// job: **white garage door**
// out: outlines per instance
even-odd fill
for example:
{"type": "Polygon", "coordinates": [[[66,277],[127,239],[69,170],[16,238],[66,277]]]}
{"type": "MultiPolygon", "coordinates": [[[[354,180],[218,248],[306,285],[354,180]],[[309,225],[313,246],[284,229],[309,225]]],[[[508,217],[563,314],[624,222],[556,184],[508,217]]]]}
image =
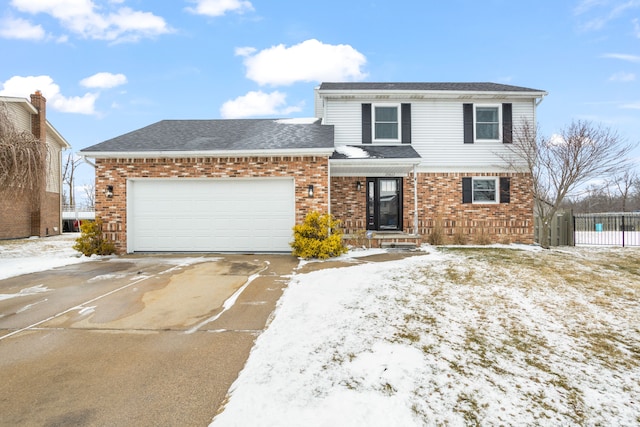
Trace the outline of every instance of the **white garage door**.
{"type": "Polygon", "coordinates": [[[293,179],[150,179],[146,180],[130,180],[128,184],[128,217],[127,230],[128,252],[143,251],[173,251],[270,252],[289,251],[295,215],[293,179]]]}

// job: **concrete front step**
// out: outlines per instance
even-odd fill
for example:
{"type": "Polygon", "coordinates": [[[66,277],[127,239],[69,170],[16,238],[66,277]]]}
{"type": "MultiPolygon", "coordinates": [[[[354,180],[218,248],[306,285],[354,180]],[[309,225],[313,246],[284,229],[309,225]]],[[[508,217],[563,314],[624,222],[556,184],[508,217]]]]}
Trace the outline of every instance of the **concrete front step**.
{"type": "Polygon", "coordinates": [[[408,250],[418,248],[422,243],[422,237],[418,235],[409,234],[394,232],[369,232],[365,234],[345,234],[343,237],[345,244],[360,247],[375,248],[398,249],[408,250]]]}

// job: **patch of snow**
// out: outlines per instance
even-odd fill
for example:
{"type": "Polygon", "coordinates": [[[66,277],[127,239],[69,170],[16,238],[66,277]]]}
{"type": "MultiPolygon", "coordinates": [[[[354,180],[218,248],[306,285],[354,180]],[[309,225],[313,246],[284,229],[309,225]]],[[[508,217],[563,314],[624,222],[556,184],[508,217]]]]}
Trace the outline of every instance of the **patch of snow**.
{"type": "Polygon", "coordinates": [[[371,156],[366,151],[358,147],[350,146],[338,146],[334,149],[339,153],[342,154],[348,158],[368,158],[371,156]]]}
{"type": "Polygon", "coordinates": [[[471,425],[636,425],[639,414],[637,407],[640,396],[640,365],[634,354],[640,342],[638,288],[616,272],[602,272],[601,263],[589,266],[577,264],[571,252],[540,251],[534,246],[498,246],[508,257],[520,257],[520,262],[493,260],[494,253],[468,247],[470,251],[450,251],[427,247],[428,254],[385,263],[367,263],[294,275],[283,295],[268,329],[259,336],[246,364],[230,391],[230,400],[212,422],[213,427],[250,426],[376,426],[471,425]],[[600,292],[593,292],[601,283],[574,284],[547,270],[555,268],[578,276],[601,274],[612,279],[600,292]],[[539,276],[537,266],[544,266],[547,276],[539,276]]]}
{"type": "Polygon", "coordinates": [[[65,233],[61,235],[42,238],[37,237],[26,239],[0,241],[0,280],[21,275],[43,271],[58,267],[99,259],[95,257],[84,257],[72,248],[75,243],[75,239],[79,237],[80,233],[65,233]]]}
{"type": "Polygon", "coordinates": [[[33,287],[25,288],[16,293],[12,294],[0,294],[0,301],[13,298],[27,296],[47,292],[52,290],[41,284],[33,287]]]}
{"type": "Polygon", "coordinates": [[[78,313],[80,314],[78,315],[87,315],[92,313],[96,311],[95,310],[97,306],[91,306],[89,307],[77,307],[80,309],[78,313]]]}
{"type": "Polygon", "coordinates": [[[308,117],[310,118],[295,118],[281,119],[275,120],[276,123],[285,124],[312,124],[318,121],[320,119],[312,117],[308,117]]]}

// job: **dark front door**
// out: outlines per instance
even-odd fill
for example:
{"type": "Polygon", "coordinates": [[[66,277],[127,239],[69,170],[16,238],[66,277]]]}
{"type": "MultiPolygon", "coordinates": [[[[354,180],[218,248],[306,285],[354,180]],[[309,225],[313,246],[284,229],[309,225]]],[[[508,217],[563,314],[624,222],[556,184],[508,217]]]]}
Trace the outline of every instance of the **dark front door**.
{"type": "Polygon", "coordinates": [[[402,178],[367,178],[367,230],[402,230],[402,178]]]}

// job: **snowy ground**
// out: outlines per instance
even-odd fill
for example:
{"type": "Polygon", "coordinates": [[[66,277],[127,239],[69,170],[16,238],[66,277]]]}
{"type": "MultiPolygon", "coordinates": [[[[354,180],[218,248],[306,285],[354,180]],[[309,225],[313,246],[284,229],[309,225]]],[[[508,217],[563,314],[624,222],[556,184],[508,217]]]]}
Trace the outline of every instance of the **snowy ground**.
{"type": "MultiPolygon", "coordinates": [[[[535,425],[640,426],[640,248],[565,248],[548,251],[522,246],[476,248],[472,247],[426,248],[423,255],[399,261],[370,264],[357,258],[381,251],[360,251],[342,258],[354,265],[294,275],[267,330],[259,337],[246,366],[232,388],[230,401],[212,425],[216,427],[241,426],[382,426],[535,425]]],[[[77,235],[67,234],[56,237],[0,242],[0,279],[89,260],[71,249],[77,235]]]]}
{"type": "Polygon", "coordinates": [[[82,255],[71,248],[81,233],[65,233],[61,235],[49,237],[11,240],[0,240],[0,280],[15,276],[47,270],[53,268],[93,260],[82,255]]]}
{"type": "Polygon", "coordinates": [[[426,255],[384,263],[369,263],[294,275],[269,328],[260,336],[243,371],[232,388],[225,410],[215,418],[211,426],[331,426],[586,425],[639,426],[640,420],[640,248],[572,248],[544,251],[523,247],[458,248],[426,249],[426,255]]]}

